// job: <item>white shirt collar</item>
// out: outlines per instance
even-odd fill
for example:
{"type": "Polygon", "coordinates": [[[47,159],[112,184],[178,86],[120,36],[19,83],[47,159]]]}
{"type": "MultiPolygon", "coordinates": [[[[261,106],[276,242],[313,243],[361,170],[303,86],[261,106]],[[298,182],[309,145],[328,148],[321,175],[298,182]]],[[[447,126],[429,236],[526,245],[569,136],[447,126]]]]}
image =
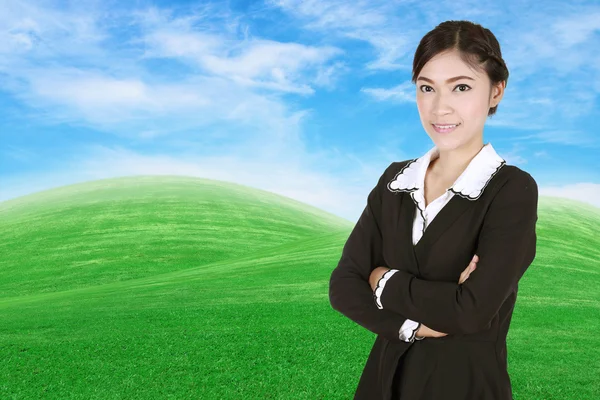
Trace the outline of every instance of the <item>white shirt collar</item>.
{"type": "MultiPolygon", "coordinates": [[[[447,191],[451,191],[470,200],[477,200],[491,179],[506,162],[503,158],[498,155],[491,144],[487,143],[471,161],[467,167],[454,183],[447,191]]],[[[439,149],[435,146],[418,159],[410,160],[404,167],[387,186],[390,191],[405,191],[409,192],[418,191],[423,191],[426,172],[430,162],[439,156],[439,149]]]]}

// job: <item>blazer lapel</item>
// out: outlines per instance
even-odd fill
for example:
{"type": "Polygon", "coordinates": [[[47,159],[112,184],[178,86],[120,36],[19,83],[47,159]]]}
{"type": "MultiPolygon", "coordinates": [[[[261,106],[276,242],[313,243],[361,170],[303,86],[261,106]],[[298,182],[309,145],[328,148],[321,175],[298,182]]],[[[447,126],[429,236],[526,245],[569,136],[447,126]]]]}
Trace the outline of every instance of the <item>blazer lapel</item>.
{"type": "Polygon", "coordinates": [[[411,197],[409,192],[401,192],[402,201],[402,205],[398,221],[400,233],[399,237],[404,243],[399,243],[399,249],[406,249],[406,251],[402,251],[400,255],[403,260],[402,264],[406,269],[406,270],[414,275],[420,275],[420,271],[419,266],[412,243],[413,237],[412,233],[414,217],[417,210],[416,206],[411,197]]]}
{"type": "Polygon", "coordinates": [[[415,270],[420,276],[422,263],[425,259],[426,254],[435,242],[472,204],[470,200],[464,198],[459,195],[454,195],[450,200],[439,212],[425,230],[420,240],[414,246],[412,232],[414,219],[417,208],[409,192],[403,192],[405,208],[401,214],[400,223],[403,230],[403,237],[410,241],[403,248],[409,249],[410,264],[415,265],[415,270]]]}

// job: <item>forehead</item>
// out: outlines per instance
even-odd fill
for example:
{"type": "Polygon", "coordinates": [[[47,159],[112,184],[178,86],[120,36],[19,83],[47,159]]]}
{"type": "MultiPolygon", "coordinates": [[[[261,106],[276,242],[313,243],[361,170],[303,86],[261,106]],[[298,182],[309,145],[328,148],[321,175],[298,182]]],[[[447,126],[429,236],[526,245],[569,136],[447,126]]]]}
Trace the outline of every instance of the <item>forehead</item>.
{"type": "Polygon", "coordinates": [[[425,76],[437,82],[443,82],[448,78],[460,75],[470,76],[476,80],[481,80],[485,78],[481,72],[474,69],[461,59],[457,51],[454,50],[438,54],[430,59],[423,67],[418,77],[425,76]]]}

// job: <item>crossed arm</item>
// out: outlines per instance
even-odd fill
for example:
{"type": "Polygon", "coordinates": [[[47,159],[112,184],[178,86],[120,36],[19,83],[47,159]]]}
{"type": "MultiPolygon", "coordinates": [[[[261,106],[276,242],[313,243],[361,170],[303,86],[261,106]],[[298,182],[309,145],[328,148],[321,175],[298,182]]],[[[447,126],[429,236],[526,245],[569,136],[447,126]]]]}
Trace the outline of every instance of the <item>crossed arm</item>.
{"type": "Polygon", "coordinates": [[[376,266],[385,265],[382,259],[381,214],[381,190],[386,187],[383,183],[384,173],[376,186],[369,194],[366,206],[344,247],[341,258],[330,279],[329,294],[330,302],[334,308],[367,329],[391,340],[398,341],[398,329],[408,319],[419,321],[435,330],[452,334],[477,332],[487,328],[504,301],[515,288],[518,281],[535,257],[538,192],[536,181],[528,174],[520,171],[512,176],[497,193],[490,205],[483,223],[476,252],[479,257],[477,271],[463,284],[448,282],[422,280],[401,269],[390,277],[381,296],[383,309],[378,309],[373,300],[373,292],[369,284],[370,273],[376,266]]]}
{"type": "Polygon", "coordinates": [[[376,267],[385,263],[382,254],[382,237],[380,229],[381,213],[381,198],[380,189],[385,186],[384,178],[387,174],[384,172],[375,186],[368,195],[367,204],[343,247],[342,254],[337,266],[332,272],[329,284],[329,300],[333,308],[363,327],[391,341],[402,342],[399,336],[400,328],[407,318],[397,311],[393,311],[386,309],[378,309],[373,298],[373,292],[369,283],[370,272],[376,267]]]}

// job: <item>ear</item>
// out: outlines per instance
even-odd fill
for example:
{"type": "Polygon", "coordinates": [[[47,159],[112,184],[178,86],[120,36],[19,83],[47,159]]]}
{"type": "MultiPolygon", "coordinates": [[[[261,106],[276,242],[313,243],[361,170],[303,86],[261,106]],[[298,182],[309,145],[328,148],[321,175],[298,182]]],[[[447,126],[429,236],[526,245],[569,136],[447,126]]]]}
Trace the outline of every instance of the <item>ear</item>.
{"type": "Polygon", "coordinates": [[[490,96],[490,106],[493,107],[497,106],[501,100],[503,96],[505,87],[506,87],[506,81],[502,81],[502,82],[492,86],[490,96]]]}

